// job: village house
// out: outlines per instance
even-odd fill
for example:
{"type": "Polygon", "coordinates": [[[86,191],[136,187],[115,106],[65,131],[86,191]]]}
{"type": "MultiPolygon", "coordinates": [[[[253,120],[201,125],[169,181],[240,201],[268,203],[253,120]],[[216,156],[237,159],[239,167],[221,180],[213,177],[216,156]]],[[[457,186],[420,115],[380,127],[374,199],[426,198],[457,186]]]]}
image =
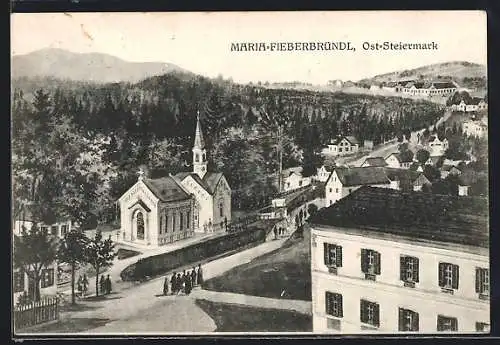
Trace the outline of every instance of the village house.
{"type": "Polygon", "coordinates": [[[325,153],[332,155],[346,155],[356,153],[359,151],[359,141],[353,136],[344,136],[336,139],[332,139],[328,145],[325,153]]]}
{"type": "Polygon", "coordinates": [[[488,210],[487,198],[460,197],[440,195],[439,197],[429,193],[407,193],[383,188],[363,187],[334,205],[320,210],[308,220],[311,230],[311,256],[313,333],[341,333],[345,334],[415,332],[427,334],[490,332],[490,276],[488,210]]]}
{"type": "Polygon", "coordinates": [[[439,156],[443,156],[445,151],[448,149],[449,145],[448,140],[445,138],[442,140],[439,139],[437,135],[431,135],[428,140],[426,145],[431,157],[439,156]]]}
{"type": "Polygon", "coordinates": [[[426,161],[424,165],[427,165],[436,166],[441,159],[442,161],[442,156],[430,156],[427,161],[426,161]]]}
{"type": "Polygon", "coordinates": [[[385,161],[383,157],[369,157],[365,159],[365,161],[359,166],[364,167],[382,167],[387,166],[387,162],[385,161]]]}
{"type": "Polygon", "coordinates": [[[462,130],[465,135],[475,137],[482,138],[487,137],[488,133],[488,126],[481,121],[475,120],[469,120],[471,121],[467,121],[463,122],[462,126],[462,130]]]}
{"type": "Polygon", "coordinates": [[[328,178],[333,170],[333,167],[328,167],[325,165],[323,165],[319,168],[317,168],[317,172],[315,176],[314,177],[315,180],[322,182],[326,182],[328,179],[328,178]]]}
{"type": "Polygon", "coordinates": [[[225,178],[221,173],[207,172],[206,151],[199,119],[197,121],[193,150],[193,172],[181,172],[175,176],[171,175],[155,179],[144,178],[142,170],[139,174],[138,181],[119,198],[122,241],[133,243],[144,246],[159,246],[194,236],[194,232],[210,232],[225,230],[226,226],[231,220],[231,190],[225,178]]]}
{"type": "Polygon", "coordinates": [[[409,169],[411,165],[413,162],[413,158],[408,155],[403,155],[400,153],[393,153],[391,154],[385,158],[386,165],[389,167],[403,169],[409,169]]]}
{"type": "Polygon", "coordinates": [[[283,189],[285,192],[300,188],[307,186],[311,184],[311,177],[303,177],[302,175],[303,167],[293,167],[284,170],[283,175],[283,189]]]}
{"type": "Polygon", "coordinates": [[[487,103],[482,99],[477,97],[473,97],[469,103],[467,103],[463,100],[458,104],[452,104],[450,108],[454,111],[469,112],[473,112],[487,110],[487,103]]]}
{"type": "Polygon", "coordinates": [[[449,175],[459,175],[462,173],[461,170],[457,167],[453,165],[443,164],[443,165],[440,170],[442,180],[443,179],[445,178],[449,175]]]}

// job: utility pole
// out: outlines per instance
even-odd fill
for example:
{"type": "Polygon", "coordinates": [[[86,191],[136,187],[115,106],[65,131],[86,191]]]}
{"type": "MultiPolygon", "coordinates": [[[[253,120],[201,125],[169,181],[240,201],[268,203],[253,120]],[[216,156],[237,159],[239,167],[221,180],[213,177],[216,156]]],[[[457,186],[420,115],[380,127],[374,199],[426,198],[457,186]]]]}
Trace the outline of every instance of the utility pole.
{"type": "Polygon", "coordinates": [[[278,131],[278,147],[279,153],[278,151],[279,162],[278,173],[279,171],[278,181],[279,185],[278,190],[280,194],[282,191],[282,184],[283,186],[282,180],[283,176],[282,175],[282,167],[283,139],[283,134],[282,136],[283,130],[283,126],[279,124],[278,131]]]}

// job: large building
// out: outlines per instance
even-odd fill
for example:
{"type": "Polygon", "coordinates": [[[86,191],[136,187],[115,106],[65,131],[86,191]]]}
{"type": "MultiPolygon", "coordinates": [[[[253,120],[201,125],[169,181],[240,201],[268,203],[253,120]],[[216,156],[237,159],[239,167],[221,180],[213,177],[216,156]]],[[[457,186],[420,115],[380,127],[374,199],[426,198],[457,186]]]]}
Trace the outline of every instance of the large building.
{"type": "Polygon", "coordinates": [[[465,333],[489,331],[490,317],[488,202],[486,198],[462,197],[398,191],[384,188],[363,187],[330,207],[319,210],[309,221],[311,228],[311,247],[313,330],[319,333],[414,332],[425,333],[456,332],[465,333]]]}
{"type": "Polygon", "coordinates": [[[324,152],[326,154],[337,156],[349,155],[355,153],[359,151],[359,141],[353,136],[345,136],[339,137],[331,140],[324,152]]]}
{"type": "Polygon", "coordinates": [[[186,172],[155,179],[146,179],[141,171],[138,181],[118,200],[120,207],[122,240],[148,246],[158,246],[170,243],[193,236],[195,232],[212,232],[225,229],[227,224],[231,221],[231,189],[222,173],[207,172],[207,161],[205,144],[203,138],[199,117],[197,121],[193,150],[193,172],[186,172]]]}

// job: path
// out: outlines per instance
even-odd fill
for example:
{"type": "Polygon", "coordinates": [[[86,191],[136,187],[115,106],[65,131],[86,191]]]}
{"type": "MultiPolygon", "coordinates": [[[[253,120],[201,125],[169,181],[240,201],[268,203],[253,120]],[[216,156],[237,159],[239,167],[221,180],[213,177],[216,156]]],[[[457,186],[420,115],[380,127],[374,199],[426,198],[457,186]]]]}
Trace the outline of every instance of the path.
{"type": "Polygon", "coordinates": [[[308,301],[284,299],[280,299],[255,296],[226,292],[203,290],[193,290],[192,297],[199,299],[205,299],[213,302],[238,304],[255,307],[288,310],[295,311],[303,314],[312,315],[312,302],[308,301]]]}

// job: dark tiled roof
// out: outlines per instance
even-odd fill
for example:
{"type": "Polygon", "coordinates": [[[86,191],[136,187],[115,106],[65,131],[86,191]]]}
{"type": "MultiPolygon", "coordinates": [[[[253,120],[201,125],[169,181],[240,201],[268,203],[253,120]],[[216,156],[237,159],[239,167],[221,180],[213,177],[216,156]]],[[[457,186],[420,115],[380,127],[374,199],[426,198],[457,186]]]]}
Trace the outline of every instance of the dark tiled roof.
{"type": "Polygon", "coordinates": [[[148,187],[154,195],[164,202],[173,201],[184,200],[190,198],[190,195],[184,191],[184,189],[177,183],[173,177],[168,176],[164,177],[155,179],[144,179],[143,181],[148,187]]]}
{"type": "Polygon", "coordinates": [[[309,223],[321,226],[328,226],[349,228],[361,233],[365,230],[385,234],[396,235],[417,239],[489,248],[488,216],[490,215],[487,198],[449,196],[418,192],[402,192],[390,189],[364,186],[329,207],[321,209],[310,219],[309,223]]]}
{"type": "Polygon", "coordinates": [[[413,158],[409,156],[412,156],[410,155],[403,155],[399,153],[393,153],[386,158],[388,158],[392,155],[394,155],[399,162],[402,163],[408,163],[413,161],[413,158]]]}
{"type": "Polygon", "coordinates": [[[472,105],[477,105],[483,100],[480,98],[475,97],[473,98],[472,99],[470,103],[472,105]]]}
{"type": "Polygon", "coordinates": [[[348,168],[340,167],[335,169],[337,175],[343,186],[369,185],[372,184],[389,184],[390,182],[383,167],[358,167],[348,168]]]}
{"type": "Polygon", "coordinates": [[[368,163],[370,167],[371,166],[378,167],[383,167],[387,165],[387,164],[383,157],[370,157],[366,158],[364,163],[362,164],[368,163]]]}
{"type": "Polygon", "coordinates": [[[180,172],[174,176],[181,181],[187,177],[187,176],[191,176],[199,185],[212,195],[215,191],[216,188],[220,180],[223,176],[223,174],[218,172],[206,172],[202,180],[196,173],[190,172],[180,172]]]}

